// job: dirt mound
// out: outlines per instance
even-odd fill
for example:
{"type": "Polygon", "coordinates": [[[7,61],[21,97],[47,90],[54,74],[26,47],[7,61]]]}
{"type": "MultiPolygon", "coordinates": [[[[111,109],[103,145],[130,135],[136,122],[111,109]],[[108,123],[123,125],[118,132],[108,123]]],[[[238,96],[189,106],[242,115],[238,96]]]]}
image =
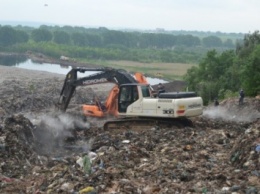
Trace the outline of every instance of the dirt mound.
{"type": "MultiPolygon", "coordinates": [[[[46,78],[45,74],[37,73],[29,71],[30,73],[34,73],[37,75],[32,76],[31,75],[32,79],[24,78],[21,79],[17,78],[13,78],[11,74],[5,81],[0,82],[0,97],[0,119],[6,116],[11,115],[17,113],[21,113],[45,111],[49,111],[55,109],[59,96],[63,82],[63,79],[53,76],[46,78]]],[[[70,105],[77,104],[82,104],[86,102],[90,102],[95,95],[104,96],[99,93],[94,91],[91,87],[86,87],[84,88],[78,88],[71,101],[70,105]]],[[[14,73],[19,73],[20,71],[24,72],[24,70],[15,69],[14,73]]],[[[9,70],[12,68],[8,68],[9,70]]],[[[100,99],[103,100],[103,98],[100,99]]]]}
{"type": "MultiPolygon", "coordinates": [[[[164,88],[165,86],[165,91],[168,92],[174,92],[185,91],[186,89],[186,82],[184,81],[178,80],[174,80],[176,81],[165,83],[163,83],[164,88]]],[[[158,86],[158,84],[154,85],[152,87],[156,90],[158,86]]]]}

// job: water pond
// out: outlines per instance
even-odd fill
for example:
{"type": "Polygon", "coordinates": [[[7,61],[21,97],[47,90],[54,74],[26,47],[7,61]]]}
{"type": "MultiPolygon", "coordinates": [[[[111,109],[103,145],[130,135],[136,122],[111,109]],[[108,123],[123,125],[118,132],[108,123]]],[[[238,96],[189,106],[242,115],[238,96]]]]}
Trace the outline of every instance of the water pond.
{"type": "MultiPolygon", "coordinates": [[[[63,66],[59,64],[43,63],[36,63],[24,56],[4,56],[6,57],[0,56],[0,63],[1,65],[10,66],[14,66],[18,68],[20,68],[32,70],[45,71],[47,72],[61,74],[65,75],[73,68],[70,66],[63,66]]],[[[167,81],[157,78],[146,77],[148,82],[152,85],[154,85],[160,83],[167,83],[167,81]]],[[[98,72],[93,71],[91,72],[85,72],[84,75],[78,75],[81,76],[87,76],[98,72]]]]}

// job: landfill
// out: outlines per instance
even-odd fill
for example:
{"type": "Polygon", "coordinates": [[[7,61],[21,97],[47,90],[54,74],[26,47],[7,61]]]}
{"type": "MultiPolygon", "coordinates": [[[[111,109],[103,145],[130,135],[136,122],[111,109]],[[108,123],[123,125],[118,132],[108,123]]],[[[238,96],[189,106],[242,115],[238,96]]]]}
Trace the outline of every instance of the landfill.
{"type": "MultiPolygon", "coordinates": [[[[205,108],[202,116],[191,118],[193,126],[151,126],[136,130],[134,126],[128,130],[103,130],[105,119],[89,118],[82,119],[79,115],[81,104],[92,99],[93,95],[98,95],[101,99],[109,88],[105,86],[97,91],[95,87],[83,88],[77,91],[67,112],[63,113],[57,111],[55,107],[63,81],[63,77],[59,76],[31,71],[5,67],[1,72],[0,89],[0,193],[22,193],[41,194],[45,193],[98,194],[119,194],[123,193],[150,194],[197,193],[245,193],[249,194],[260,193],[260,99],[245,97],[243,105],[238,105],[238,98],[230,98],[219,102],[219,106],[209,105],[205,108]],[[32,75],[26,78],[26,73],[32,75]]],[[[174,82],[167,84],[167,89],[174,86],[174,82]]]]}

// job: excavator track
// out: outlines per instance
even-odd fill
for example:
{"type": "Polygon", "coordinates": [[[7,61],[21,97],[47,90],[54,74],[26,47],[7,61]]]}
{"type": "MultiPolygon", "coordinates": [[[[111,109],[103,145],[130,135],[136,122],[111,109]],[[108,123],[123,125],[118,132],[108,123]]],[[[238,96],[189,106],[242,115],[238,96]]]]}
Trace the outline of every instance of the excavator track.
{"type": "Polygon", "coordinates": [[[114,120],[110,120],[105,122],[103,128],[105,130],[111,131],[112,130],[135,130],[140,131],[155,128],[167,127],[167,128],[175,126],[176,127],[187,127],[187,126],[191,127],[193,126],[192,121],[186,118],[180,118],[172,119],[174,118],[169,119],[157,118],[138,118],[140,117],[132,118],[126,118],[128,117],[114,120]]]}

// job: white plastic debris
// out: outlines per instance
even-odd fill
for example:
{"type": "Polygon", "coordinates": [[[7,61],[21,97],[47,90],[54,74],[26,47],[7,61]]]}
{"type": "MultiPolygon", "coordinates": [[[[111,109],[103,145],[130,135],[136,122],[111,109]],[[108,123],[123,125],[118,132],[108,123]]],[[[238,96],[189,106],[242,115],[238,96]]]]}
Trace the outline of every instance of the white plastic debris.
{"type": "Polygon", "coordinates": [[[123,140],[122,143],[126,144],[130,143],[130,140],[123,140]]]}

